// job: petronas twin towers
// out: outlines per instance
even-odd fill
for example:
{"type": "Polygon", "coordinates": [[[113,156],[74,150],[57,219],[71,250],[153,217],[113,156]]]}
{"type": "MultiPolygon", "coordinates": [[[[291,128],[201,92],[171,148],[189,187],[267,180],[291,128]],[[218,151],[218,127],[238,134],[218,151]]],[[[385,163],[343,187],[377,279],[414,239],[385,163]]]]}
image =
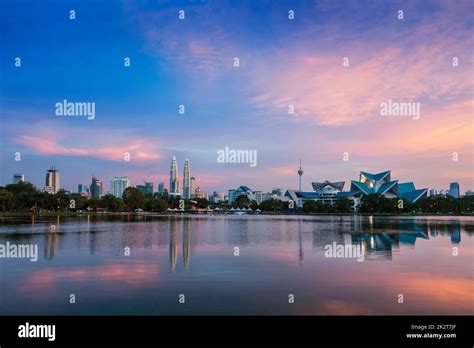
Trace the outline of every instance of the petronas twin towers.
{"type": "MultiPolygon", "coordinates": [[[[178,167],[177,163],[176,156],[173,156],[171,164],[170,173],[170,191],[169,189],[170,194],[180,194],[179,182],[178,173],[178,167]]],[[[190,165],[189,160],[190,159],[186,158],[184,166],[183,179],[183,189],[182,194],[183,198],[187,199],[191,199],[191,186],[190,169],[190,165]]]]}

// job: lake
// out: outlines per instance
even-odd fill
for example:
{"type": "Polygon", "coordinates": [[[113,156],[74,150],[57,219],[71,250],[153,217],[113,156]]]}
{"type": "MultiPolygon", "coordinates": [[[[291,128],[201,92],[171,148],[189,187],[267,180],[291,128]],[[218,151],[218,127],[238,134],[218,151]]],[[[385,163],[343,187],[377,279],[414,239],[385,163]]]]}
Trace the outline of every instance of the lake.
{"type": "Polygon", "coordinates": [[[30,258],[0,258],[0,313],[10,315],[242,315],[344,315],[401,314],[446,315],[474,313],[473,243],[474,217],[271,216],[193,215],[189,216],[123,216],[35,217],[0,217],[0,245],[30,245],[38,247],[37,261],[32,262],[30,258]]]}

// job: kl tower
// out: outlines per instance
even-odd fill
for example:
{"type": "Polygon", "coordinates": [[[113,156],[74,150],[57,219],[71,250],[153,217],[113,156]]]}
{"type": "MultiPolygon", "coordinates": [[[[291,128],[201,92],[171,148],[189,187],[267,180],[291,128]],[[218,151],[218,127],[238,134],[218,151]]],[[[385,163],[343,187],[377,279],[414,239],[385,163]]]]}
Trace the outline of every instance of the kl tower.
{"type": "Polygon", "coordinates": [[[299,191],[302,191],[302,186],[301,182],[302,176],[304,172],[301,166],[301,158],[300,160],[300,166],[298,171],[299,179],[299,191]]]}

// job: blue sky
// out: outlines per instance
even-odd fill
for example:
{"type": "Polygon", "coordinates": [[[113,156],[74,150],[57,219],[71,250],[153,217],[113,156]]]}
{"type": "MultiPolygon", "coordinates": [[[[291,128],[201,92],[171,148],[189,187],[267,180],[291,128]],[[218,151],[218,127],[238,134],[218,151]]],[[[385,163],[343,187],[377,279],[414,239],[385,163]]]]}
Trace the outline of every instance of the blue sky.
{"type": "Polygon", "coordinates": [[[107,182],[114,176],[128,175],[135,186],[145,180],[168,182],[170,159],[176,153],[180,172],[186,156],[190,157],[192,173],[206,192],[221,191],[243,184],[257,190],[269,190],[273,187],[296,188],[299,157],[303,159],[305,189],[309,190],[311,181],[356,179],[360,170],[377,172],[392,168],[392,176],[403,181],[414,180],[418,187],[447,188],[452,180],[460,182],[462,192],[473,187],[473,128],[472,105],[473,77],[472,45],[473,3],[468,1],[386,1],[41,1],[2,1],[0,15],[1,42],[0,59],[1,164],[0,184],[10,183],[13,173],[24,172],[27,180],[42,188],[47,167],[54,165],[61,171],[61,186],[75,191],[78,183],[89,183],[92,173],[107,182]],[[408,118],[381,118],[378,105],[387,99],[420,102],[422,113],[419,121],[408,118]],[[215,152],[226,147],[258,150],[258,165],[254,169],[244,164],[219,164],[215,152]],[[55,116],[55,103],[64,100],[96,103],[96,119],[55,116]],[[131,153],[131,162],[122,161],[125,150],[131,153]],[[180,103],[186,106],[186,115],[177,113],[180,103]],[[127,68],[122,64],[125,57],[131,57],[131,66],[127,68]],[[14,152],[22,152],[21,163],[14,160],[14,152]],[[178,10],[185,10],[185,20],[178,20],[178,10]],[[288,20],[288,10],[295,10],[295,20],[288,20]],[[349,57],[350,67],[342,67],[343,57],[349,57]],[[69,20],[69,10],[76,11],[76,20],[69,20]],[[289,104],[295,105],[295,115],[288,114],[289,104]],[[21,68],[15,67],[14,58],[21,57],[21,68]],[[233,67],[234,57],[240,57],[240,67],[233,67]],[[458,58],[460,66],[452,67],[453,56],[458,58]],[[397,19],[399,9],[404,10],[404,20],[397,19]],[[349,161],[342,160],[345,152],[349,153],[349,161]],[[458,154],[458,161],[453,161],[453,152],[458,154]]]}

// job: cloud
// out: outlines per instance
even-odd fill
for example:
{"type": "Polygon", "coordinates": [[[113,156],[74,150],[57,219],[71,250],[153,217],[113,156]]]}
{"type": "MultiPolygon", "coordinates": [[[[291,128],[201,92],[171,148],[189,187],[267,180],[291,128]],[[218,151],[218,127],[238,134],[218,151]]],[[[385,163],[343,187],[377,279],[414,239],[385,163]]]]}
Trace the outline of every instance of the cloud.
{"type": "Polygon", "coordinates": [[[53,155],[75,157],[82,157],[97,158],[109,161],[124,161],[124,154],[128,152],[130,155],[130,161],[147,161],[160,159],[160,153],[158,152],[159,142],[154,139],[128,134],[126,132],[112,129],[95,129],[93,130],[85,128],[54,127],[54,132],[48,127],[35,127],[33,131],[28,134],[22,135],[17,135],[13,140],[18,143],[22,144],[35,153],[43,155],[53,155]]]}
{"type": "Polygon", "coordinates": [[[297,167],[293,166],[294,167],[288,166],[284,166],[280,167],[272,167],[268,168],[269,171],[274,174],[286,176],[290,176],[294,177],[295,176],[297,171],[297,167]]]}

